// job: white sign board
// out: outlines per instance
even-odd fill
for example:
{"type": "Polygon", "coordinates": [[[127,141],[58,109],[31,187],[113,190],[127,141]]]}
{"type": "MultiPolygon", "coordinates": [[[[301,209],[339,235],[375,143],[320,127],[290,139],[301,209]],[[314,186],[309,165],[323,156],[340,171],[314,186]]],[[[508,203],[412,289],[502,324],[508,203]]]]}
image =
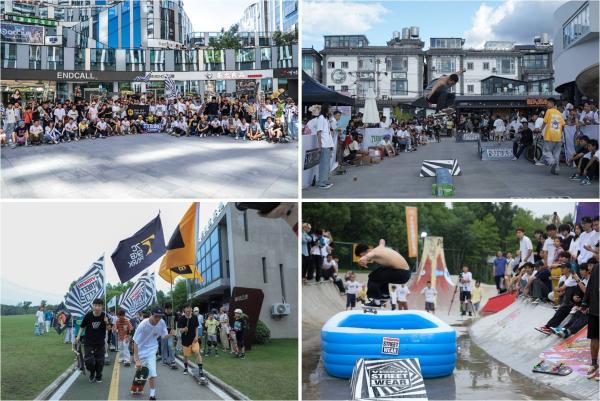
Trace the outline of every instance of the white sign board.
{"type": "Polygon", "coordinates": [[[366,128],[362,133],[363,137],[363,141],[361,145],[361,149],[367,149],[372,146],[377,146],[380,141],[382,140],[385,135],[393,136],[393,130],[390,128],[366,128]]]}
{"type": "Polygon", "coordinates": [[[397,358],[393,359],[359,359],[354,368],[351,382],[352,400],[412,400],[427,401],[427,394],[418,358],[397,358]]]}

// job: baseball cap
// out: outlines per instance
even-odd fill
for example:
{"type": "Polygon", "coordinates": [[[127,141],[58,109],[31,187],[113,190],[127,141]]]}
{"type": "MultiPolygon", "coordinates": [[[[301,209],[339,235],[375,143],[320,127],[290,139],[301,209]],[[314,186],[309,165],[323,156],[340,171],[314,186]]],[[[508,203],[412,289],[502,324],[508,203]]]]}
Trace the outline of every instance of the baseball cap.
{"type": "Polygon", "coordinates": [[[160,315],[160,316],[164,315],[164,312],[162,308],[157,306],[152,309],[152,314],[155,315],[160,315]]]}
{"type": "Polygon", "coordinates": [[[241,309],[237,308],[239,309],[235,309],[234,313],[237,313],[242,314],[243,313],[241,309]]]}
{"type": "Polygon", "coordinates": [[[199,313],[199,308],[198,307],[194,307],[193,310],[194,312],[198,311],[199,313]]]}

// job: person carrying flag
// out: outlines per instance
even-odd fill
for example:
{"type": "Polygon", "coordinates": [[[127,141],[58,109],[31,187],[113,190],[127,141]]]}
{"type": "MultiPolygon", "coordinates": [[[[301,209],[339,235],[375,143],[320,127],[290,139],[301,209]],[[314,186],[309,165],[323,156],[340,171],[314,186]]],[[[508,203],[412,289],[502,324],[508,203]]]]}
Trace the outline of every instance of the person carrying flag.
{"type": "Polygon", "coordinates": [[[163,308],[156,307],[152,309],[152,314],[138,325],[133,336],[134,346],[134,358],[136,370],[146,367],[148,368],[148,373],[150,392],[149,400],[156,400],[156,382],[157,378],[156,359],[156,355],[158,348],[158,343],[157,339],[161,339],[168,335],[167,327],[162,317],[164,314],[163,308]]]}
{"type": "Polygon", "coordinates": [[[92,303],[92,310],[84,315],[76,339],[76,343],[79,343],[83,333],[84,341],[84,360],[86,368],[90,374],[89,379],[90,383],[98,382],[102,383],[102,371],[104,366],[105,350],[105,339],[108,323],[108,319],[105,312],[103,311],[104,303],[102,299],[97,298],[92,303]]]}

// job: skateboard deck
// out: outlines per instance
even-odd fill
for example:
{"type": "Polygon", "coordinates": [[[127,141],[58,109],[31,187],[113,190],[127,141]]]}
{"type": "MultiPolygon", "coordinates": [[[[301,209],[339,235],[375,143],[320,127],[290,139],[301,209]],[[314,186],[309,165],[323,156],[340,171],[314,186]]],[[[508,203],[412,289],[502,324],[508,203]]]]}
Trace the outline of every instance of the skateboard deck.
{"type": "Polygon", "coordinates": [[[540,328],[535,327],[535,331],[536,330],[541,333],[550,336],[548,335],[553,334],[551,333],[542,331],[540,328]]]}
{"type": "Polygon", "coordinates": [[[379,310],[385,309],[384,308],[386,304],[385,302],[382,302],[380,306],[370,306],[360,305],[360,307],[363,311],[365,313],[370,313],[377,314],[379,310]]]}
{"type": "Polygon", "coordinates": [[[542,373],[563,376],[569,375],[573,370],[567,366],[561,363],[558,364],[545,361],[546,360],[541,360],[538,364],[534,365],[532,371],[536,373],[542,373]]]}
{"type": "Polygon", "coordinates": [[[143,393],[145,384],[149,375],[149,371],[147,367],[143,367],[136,370],[130,390],[131,394],[139,394],[143,393]]]}
{"type": "Polygon", "coordinates": [[[194,379],[200,384],[205,386],[208,385],[209,382],[206,376],[198,376],[194,375],[194,379]]]}
{"type": "Polygon", "coordinates": [[[74,345],[73,352],[76,354],[77,364],[78,369],[83,373],[85,372],[85,365],[84,360],[83,353],[81,349],[81,345],[82,344],[78,343],[74,345]]]}

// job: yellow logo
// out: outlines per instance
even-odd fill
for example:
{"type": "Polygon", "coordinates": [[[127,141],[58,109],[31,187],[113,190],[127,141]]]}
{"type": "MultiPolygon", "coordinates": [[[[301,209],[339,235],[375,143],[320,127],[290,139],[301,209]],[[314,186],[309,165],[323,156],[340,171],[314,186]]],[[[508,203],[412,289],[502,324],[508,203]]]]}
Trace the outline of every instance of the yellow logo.
{"type": "Polygon", "coordinates": [[[155,235],[153,233],[152,235],[145,239],[141,241],[141,244],[147,246],[148,248],[148,252],[147,250],[146,256],[150,255],[152,252],[152,250],[151,241],[155,239],[155,235]]]}

